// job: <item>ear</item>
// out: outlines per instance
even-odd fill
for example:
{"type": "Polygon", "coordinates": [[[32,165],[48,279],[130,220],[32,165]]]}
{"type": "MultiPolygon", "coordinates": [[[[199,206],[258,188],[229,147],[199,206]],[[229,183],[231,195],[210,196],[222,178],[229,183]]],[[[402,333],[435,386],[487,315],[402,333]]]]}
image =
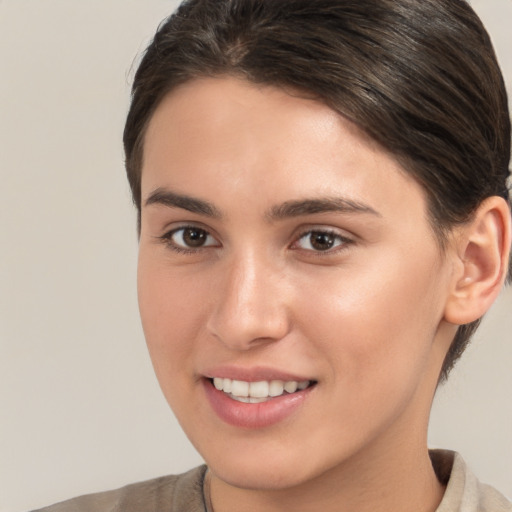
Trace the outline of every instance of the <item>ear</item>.
{"type": "Polygon", "coordinates": [[[445,320],[454,324],[460,325],[469,323],[481,317],[485,314],[499,294],[508,272],[508,263],[511,241],[511,214],[507,202],[502,198],[494,196],[487,199],[480,205],[471,221],[456,230],[457,234],[454,242],[456,251],[452,285],[445,310],[445,320]]]}

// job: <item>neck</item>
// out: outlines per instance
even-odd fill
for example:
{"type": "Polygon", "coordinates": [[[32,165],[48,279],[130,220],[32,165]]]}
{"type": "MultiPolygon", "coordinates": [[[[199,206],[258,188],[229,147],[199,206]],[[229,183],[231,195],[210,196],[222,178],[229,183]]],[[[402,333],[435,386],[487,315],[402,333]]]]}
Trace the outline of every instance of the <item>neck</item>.
{"type": "Polygon", "coordinates": [[[243,489],[231,486],[211,474],[211,496],[214,512],[281,512],[286,509],[298,512],[315,512],[319,510],[326,512],[346,512],[356,510],[360,512],[378,512],[382,511],[407,512],[414,510],[421,512],[435,512],[442,498],[445,489],[437,479],[426,448],[419,453],[406,445],[398,457],[396,453],[366,454],[371,460],[371,465],[359,456],[354,460],[350,460],[309,481],[291,488],[275,490],[243,489]]]}

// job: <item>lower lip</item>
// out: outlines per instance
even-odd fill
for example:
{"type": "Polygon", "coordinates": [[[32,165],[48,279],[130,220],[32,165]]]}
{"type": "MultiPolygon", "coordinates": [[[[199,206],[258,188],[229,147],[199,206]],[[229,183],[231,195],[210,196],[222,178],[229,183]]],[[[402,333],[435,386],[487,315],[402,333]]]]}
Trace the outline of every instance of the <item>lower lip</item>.
{"type": "Polygon", "coordinates": [[[277,424],[290,416],[300,408],[314,387],[312,386],[294,393],[281,395],[280,397],[271,398],[267,401],[254,404],[240,402],[231,398],[225,393],[216,389],[210,379],[203,379],[204,388],[210,404],[219,418],[230,425],[237,427],[255,429],[267,427],[277,424]]]}

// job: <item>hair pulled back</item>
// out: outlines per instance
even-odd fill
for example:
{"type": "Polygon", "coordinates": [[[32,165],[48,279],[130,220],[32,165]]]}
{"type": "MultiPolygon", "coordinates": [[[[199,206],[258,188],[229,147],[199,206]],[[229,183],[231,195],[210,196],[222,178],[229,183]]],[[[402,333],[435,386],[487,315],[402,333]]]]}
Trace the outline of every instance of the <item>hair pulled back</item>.
{"type": "MultiPolygon", "coordinates": [[[[166,94],[179,85],[198,77],[233,75],[252,82],[303,91],[323,102],[356,125],[393,155],[402,166],[425,190],[431,223],[442,248],[447,232],[454,226],[468,221],[483,200],[491,196],[501,196],[510,202],[508,186],[511,135],[506,90],[490,39],[479,18],[464,0],[186,0],[159,28],[141,61],[134,79],[131,104],[124,132],[126,167],[134,201],[141,216],[141,178],[145,132],[152,115],[166,94]]],[[[441,380],[445,378],[464,350],[479,321],[459,327],[442,369],[441,380]]]]}

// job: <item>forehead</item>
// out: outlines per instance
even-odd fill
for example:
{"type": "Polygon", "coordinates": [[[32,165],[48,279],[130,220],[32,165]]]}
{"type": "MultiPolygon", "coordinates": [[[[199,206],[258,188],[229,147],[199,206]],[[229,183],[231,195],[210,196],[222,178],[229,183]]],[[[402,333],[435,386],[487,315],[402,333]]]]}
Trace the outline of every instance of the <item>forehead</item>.
{"type": "Polygon", "coordinates": [[[223,136],[234,127],[237,127],[236,139],[229,133],[234,145],[244,143],[245,148],[250,142],[264,144],[263,136],[267,134],[277,143],[284,138],[291,141],[298,136],[317,137],[328,134],[339,121],[339,115],[322,103],[305,97],[298,93],[271,86],[261,86],[239,79],[227,77],[197,79],[186,83],[171,91],[161,102],[151,120],[146,134],[145,155],[151,151],[151,142],[166,130],[168,138],[186,140],[188,144],[199,141],[204,151],[208,150],[210,145],[218,144],[223,136]],[[212,137],[214,131],[216,136],[212,137]]]}
{"type": "Polygon", "coordinates": [[[355,201],[373,202],[381,208],[405,209],[404,196],[412,190],[423,208],[424,199],[422,189],[408,176],[395,159],[362,133],[355,125],[321,102],[295,93],[271,86],[259,86],[234,78],[208,78],[188,82],[168,94],[156,110],[146,132],[142,178],[143,199],[158,187],[166,187],[180,192],[233,202],[235,198],[242,200],[245,207],[260,202],[262,208],[267,209],[273,204],[302,197],[344,195],[355,201]]]}

